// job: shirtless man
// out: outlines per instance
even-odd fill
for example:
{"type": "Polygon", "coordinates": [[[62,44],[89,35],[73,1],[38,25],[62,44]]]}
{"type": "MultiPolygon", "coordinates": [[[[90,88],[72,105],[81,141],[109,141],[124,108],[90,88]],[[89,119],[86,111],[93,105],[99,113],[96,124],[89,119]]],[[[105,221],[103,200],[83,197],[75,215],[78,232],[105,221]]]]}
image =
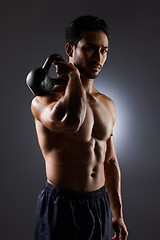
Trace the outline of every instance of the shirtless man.
{"type": "Polygon", "coordinates": [[[107,58],[107,54],[109,46],[108,35],[108,28],[105,22],[101,19],[91,16],[84,16],[77,19],[66,28],[66,52],[69,57],[69,62],[55,61],[54,63],[58,77],[67,80],[66,84],[56,86],[50,94],[43,96],[38,96],[33,99],[31,107],[35,120],[36,128],[40,147],[44,157],[45,161],[47,181],[39,196],[37,206],[36,216],[35,239],[38,240],[44,239],[49,240],[62,240],[66,239],[73,240],[77,239],[82,240],[109,240],[110,236],[110,220],[112,212],[112,224],[115,231],[115,236],[111,239],[126,240],[128,233],[123,218],[122,207],[120,171],[115,149],[113,133],[113,128],[116,118],[116,112],[114,104],[112,100],[99,92],[93,86],[94,79],[98,76],[107,58]]]}

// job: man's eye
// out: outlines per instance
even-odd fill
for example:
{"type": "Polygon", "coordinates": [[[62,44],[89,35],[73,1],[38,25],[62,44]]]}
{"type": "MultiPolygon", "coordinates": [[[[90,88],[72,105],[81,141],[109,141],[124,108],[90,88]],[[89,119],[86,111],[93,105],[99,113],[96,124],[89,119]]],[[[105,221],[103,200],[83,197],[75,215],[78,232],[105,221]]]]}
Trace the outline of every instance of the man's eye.
{"type": "Polygon", "coordinates": [[[108,49],[102,49],[101,52],[103,53],[107,53],[108,51],[108,49]]]}

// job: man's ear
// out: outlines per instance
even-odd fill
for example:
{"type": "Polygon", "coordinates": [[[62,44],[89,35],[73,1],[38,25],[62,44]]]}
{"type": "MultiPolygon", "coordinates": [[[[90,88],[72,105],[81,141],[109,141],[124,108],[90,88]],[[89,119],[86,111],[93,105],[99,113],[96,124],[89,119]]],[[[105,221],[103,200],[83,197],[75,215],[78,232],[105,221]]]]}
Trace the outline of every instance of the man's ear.
{"type": "Polygon", "coordinates": [[[67,43],[65,46],[65,50],[67,55],[70,57],[74,56],[73,55],[73,45],[71,43],[67,43]]]}

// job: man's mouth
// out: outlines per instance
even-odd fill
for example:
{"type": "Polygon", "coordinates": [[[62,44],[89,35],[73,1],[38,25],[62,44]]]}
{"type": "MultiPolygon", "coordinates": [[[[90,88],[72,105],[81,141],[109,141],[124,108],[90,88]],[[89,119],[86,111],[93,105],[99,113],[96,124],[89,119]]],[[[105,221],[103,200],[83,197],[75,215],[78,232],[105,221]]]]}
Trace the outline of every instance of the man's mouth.
{"type": "Polygon", "coordinates": [[[101,70],[102,66],[100,63],[96,62],[93,62],[89,64],[90,68],[94,69],[101,70]]]}

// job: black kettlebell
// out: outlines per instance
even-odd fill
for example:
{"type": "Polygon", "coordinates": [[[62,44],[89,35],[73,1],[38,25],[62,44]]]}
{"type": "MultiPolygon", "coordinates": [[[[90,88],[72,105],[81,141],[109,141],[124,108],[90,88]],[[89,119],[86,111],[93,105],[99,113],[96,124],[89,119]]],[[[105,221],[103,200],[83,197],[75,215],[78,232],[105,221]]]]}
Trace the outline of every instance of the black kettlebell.
{"type": "Polygon", "coordinates": [[[67,82],[66,81],[62,79],[56,78],[58,79],[54,79],[49,76],[48,77],[48,72],[51,66],[54,61],[64,61],[64,59],[58,54],[53,54],[49,57],[48,57],[42,67],[37,68],[33,70],[27,75],[26,82],[27,85],[30,89],[34,95],[45,95],[50,93],[53,89],[55,85],[63,84],[67,82]]]}

